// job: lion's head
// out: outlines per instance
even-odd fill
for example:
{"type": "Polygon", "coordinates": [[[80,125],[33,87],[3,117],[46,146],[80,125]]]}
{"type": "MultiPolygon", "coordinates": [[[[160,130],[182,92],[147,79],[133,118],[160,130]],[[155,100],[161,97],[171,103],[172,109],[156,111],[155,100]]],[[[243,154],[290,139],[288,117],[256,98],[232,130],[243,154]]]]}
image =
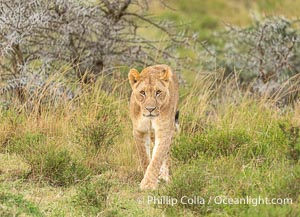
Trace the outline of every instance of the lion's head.
{"type": "Polygon", "coordinates": [[[169,82],[172,76],[172,72],[170,68],[166,65],[154,65],[156,66],[147,67],[140,73],[135,69],[131,69],[128,75],[129,81],[133,91],[133,95],[132,96],[135,101],[139,106],[141,110],[142,116],[150,118],[154,118],[160,115],[160,112],[163,106],[168,103],[168,100],[170,96],[169,90],[168,85],[169,87],[169,82]]]}

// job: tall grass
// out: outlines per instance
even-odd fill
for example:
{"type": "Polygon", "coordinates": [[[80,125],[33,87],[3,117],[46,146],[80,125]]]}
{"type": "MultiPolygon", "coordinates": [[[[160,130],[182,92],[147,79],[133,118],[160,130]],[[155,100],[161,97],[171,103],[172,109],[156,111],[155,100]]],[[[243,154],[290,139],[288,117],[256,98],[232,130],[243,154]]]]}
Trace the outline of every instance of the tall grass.
{"type": "MultiPolygon", "coordinates": [[[[300,188],[299,184],[299,162],[300,156],[298,151],[300,146],[299,119],[297,115],[299,111],[299,104],[281,109],[277,105],[276,100],[268,95],[259,96],[252,94],[250,90],[240,89],[235,78],[225,78],[211,73],[210,75],[198,78],[187,92],[183,94],[181,110],[181,120],[182,132],[176,139],[172,147],[173,169],[173,179],[170,185],[160,192],[160,195],[168,195],[179,200],[184,196],[201,196],[207,201],[213,197],[219,196],[233,198],[242,198],[247,196],[256,197],[260,196],[279,198],[291,198],[295,205],[299,203],[300,188]]],[[[179,204],[179,206],[189,209],[198,215],[204,215],[222,213],[222,215],[235,216],[243,215],[248,216],[260,216],[259,212],[248,205],[240,205],[234,206],[210,204],[205,205],[193,204],[179,204]]],[[[293,205],[285,205],[280,207],[260,206],[259,211],[266,213],[282,213],[277,215],[298,216],[299,210],[293,205]]],[[[169,206],[163,206],[168,210],[173,208],[169,206]]],[[[282,98],[278,92],[277,99],[282,98]]]]}
{"type": "MultiPolygon", "coordinates": [[[[66,210],[73,206],[78,208],[77,216],[104,213],[112,215],[129,216],[134,213],[151,216],[158,213],[170,213],[198,215],[259,216],[259,212],[268,214],[277,213],[288,216],[296,216],[299,211],[299,166],[300,141],[299,137],[300,113],[299,104],[284,109],[277,107],[275,101],[266,96],[254,96],[249,89],[240,89],[236,77],[226,78],[222,73],[212,73],[206,76],[200,75],[192,82],[180,89],[180,118],[181,132],[175,139],[171,149],[172,163],[172,182],[168,185],[161,184],[159,191],[154,193],[159,195],[163,194],[178,198],[184,195],[190,196],[199,195],[206,199],[212,196],[242,197],[249,196],[287,197],[293,199],[294,205],[270,206],[260,206],[256,208],[248,205],[242,206],[211,205],[207,206],[179,205],[174,207],[167,206],[157,207],[143,205],[132,200],[139,194],[143,197],[150,193],[139,193],[137,184],[143,179],[132,136],[131,125],[129,117],[129,101],[130,89],[126,77],[104,77],[94,84],[82,87],[80,96],[57,107],[48,104],[38,113],[19,112],[16,108],[0,111],[0,146],[1,154],[18,156],[30,168],[23,171],[16,177],[21,177],[27,182],[53,186],[55,189],[62,188],[68,191],[76,190],[70,198],[78,198],[76,203],[65,202],[66,210]],[[82,209],[83,203],[77,203],[81,200],[85,201],[87,209],[82,209]],[[113,187],[109,184],[108,180],[114,182],[113,187]]],[[[5,182],[10,183],[9,174],[6,174],[5,182]]],[[[58,211],[48,210],[47,215],[58,211]]],[[[0,165],[0,177],[2,169],[5,165],[0,165]]],[[[47,210],[48,206],[39,209],[47,210]]]]}

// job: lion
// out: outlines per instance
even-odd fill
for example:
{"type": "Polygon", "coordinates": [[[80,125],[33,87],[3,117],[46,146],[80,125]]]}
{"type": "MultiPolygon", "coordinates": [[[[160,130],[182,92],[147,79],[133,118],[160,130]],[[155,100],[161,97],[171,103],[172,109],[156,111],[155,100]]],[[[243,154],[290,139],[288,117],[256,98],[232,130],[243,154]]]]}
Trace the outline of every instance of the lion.
{"type": "Polygon", "coordinates": [[[128,75],[129,82],[131,86],[132,90],[130,101],[130,115],[133,126],[133,134],[141,164],[144,173],[144,177],[140,184],[140,188],[143,190],[157,188],[159,178],[169,183],[169,158],[170,146],[173,138],[178,128],[178,110],[177,112],[179,97],[179,84],[175,73],[173,73],[170,67],[166,65],[155,65],[146,68],[140,73],[135,69],[131,69],[128,75]],[[152,140],[154,146],[151,158],[150,144],[152,140]]]}

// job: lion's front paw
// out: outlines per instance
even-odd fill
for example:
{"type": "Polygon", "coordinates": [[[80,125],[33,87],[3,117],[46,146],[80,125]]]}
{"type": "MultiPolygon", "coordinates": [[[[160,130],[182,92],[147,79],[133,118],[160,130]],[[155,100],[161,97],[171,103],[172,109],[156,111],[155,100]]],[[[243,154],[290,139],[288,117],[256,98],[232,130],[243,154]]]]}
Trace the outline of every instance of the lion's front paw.
{"type": "Polygon", "coordinates": [[[169,183],[170,181],[170,176],[167,174],[160,174],[159,179],[159,180],[163,180],[164,182],[169,183]]]}
{"type": "Polygon", "coordinates": [[[144,178],[141,182],[140,185],[140,189],[143,190],[155,190],[157,188],[158,184],[158,183],[157,181],[153,182],[144,178]]]}

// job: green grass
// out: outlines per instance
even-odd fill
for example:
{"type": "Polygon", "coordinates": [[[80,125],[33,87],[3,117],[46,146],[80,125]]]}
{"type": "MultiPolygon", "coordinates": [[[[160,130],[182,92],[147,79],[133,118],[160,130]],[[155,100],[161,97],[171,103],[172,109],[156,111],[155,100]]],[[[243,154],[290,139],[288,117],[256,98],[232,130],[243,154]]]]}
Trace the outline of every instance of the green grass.
{"type": "Polygon", "coordinates": [[[21,195],[15,195],[10,193],[0,192],[0,205],[1,203],[0,215],[4,217],[13,216],[21,216],[25,215],[32,216],[39,216],[37,217],[43,216],[40,210],[37,205],[27,200],[21,195]]]}
{"type": "MultiPolygon", "coordinates": [[[[234,79],[224,80],[220,74],[214,73],[207,77],[194,76],[195,72],[187,72],[187,86],[182,86],[180,90],[180,119],[181,133],[177,135],[171,148],[172,166],[172,179],[169,184],[161,183],[158,190],[141,192],[138,186],[143,177],[133,139],[128,107],[130,88],[125,76],[100,80],[92,87],[83,88],[83,93],[77,100],[53,110],[50,105],[42,109],[42,114],[20,112],[14,108],[0,111],[0,216],[145,216],[299,216],[300,184],[300,106],[288,107],[283,110],[278,109],[273,102],[264,97],[256,98],[249,93],[238,88],[234,79]],[[294,204],[280,205],[254,205],[249,204],[235,205],[208,203],[212,198],[244,198],[248,196],[254,199],[259,197],[278,198],[291,198],[294,204]],[[179,200],[184,196],[191,197],[197,196],[204,199],[205,204],[177,204],[173,206],[148,202],[148,196],[157,197],[167,196],[179,200]]],[[[269,14],[276,13],[292,16],[297,15],[299,7],[298,1],[267,1],[252,3],[248,1],[190,1],[176,0],[171,3],[178,11],[166,11],[154,4],[153,11],[162,18],[170,19],[177,23],[190,22],[189,30],[198,31],[201,39],[209,39],[213,30],[221,30],[224,22],[242,25],[248,24],[250,17],[248,12],[252,9],[269,14]]]]}
{"type": "Polygon", "coordinates": [[[138,163],[138,158],[134,144],[128,114],[128,97],[129,87],[126,80],[109,94],[99,89],[102,80],[93,88],[88,88],[72,107],[52,110],[42,113],[38,120],[34,117],[12,111],[0,111],[1,121],[0,129],[1,147],[0,168],[1,200],[5,207],[2,215],[71,216],[200,216],[258,216],[262,213],[266,216],[297,216],[299,212],[300,175],[299,148],[299,107],[287,109],[283,112],[277,109],[272,102],[264,98],[254,98],[247,93],[240,93],[232,81],[223,81],[217,84],[215,74],[205,78],[197,78],[187,87],[181,89],[182,96],[180,105],[181,117],[180,121],[181,133],[176,137],[171,150],[172,164],[172,180],[170,184],[161,184],[157,191],[143,192],[139,190],[139,184],[143,176],[138,163]],[[253,205],[249,204],[235,205],[208,203],[211,198],[247,198],[291,198],[294,204],[280,205],[253,205]],[[206,204],[177,204],[173,206],[148,202],[148,196],[160,197],[165,195],[179,200],[184,196],[192,198],[198,196],[205,200],[206,204]]]}
{"type": "Polygon", "coordinates": [[[86,210],[85,212],[90,213],[93,215],[95,215],[103,210],[107,207],[107,201],[111,184],[109,181],[104,178],[101,178],[95,182],[92,182],[84,183],[83,186],[79,187],[77,194],[74,199],[74,203],[79,206],[86,210]]]}
{"type": "Polygon", "coordinates": [[[31,170],[26,174],[23,175],[26,177],[31,177],[32,179],[36,179],[45,181],[52,185],[64,186],[72,184],[81,180],[88,176],[89,172],[87,168],[85,168],[83,164],[77,160],[74,159],[73,160],[68,150],[59,150],[54,144],[55,141],[51,141],[51,138],[47,138],[46,134],[36,133],[27,133],[23,135],[14,137],[7,146],[8,153],[15,153],[18,155],[30,166],[31,170]]]}

